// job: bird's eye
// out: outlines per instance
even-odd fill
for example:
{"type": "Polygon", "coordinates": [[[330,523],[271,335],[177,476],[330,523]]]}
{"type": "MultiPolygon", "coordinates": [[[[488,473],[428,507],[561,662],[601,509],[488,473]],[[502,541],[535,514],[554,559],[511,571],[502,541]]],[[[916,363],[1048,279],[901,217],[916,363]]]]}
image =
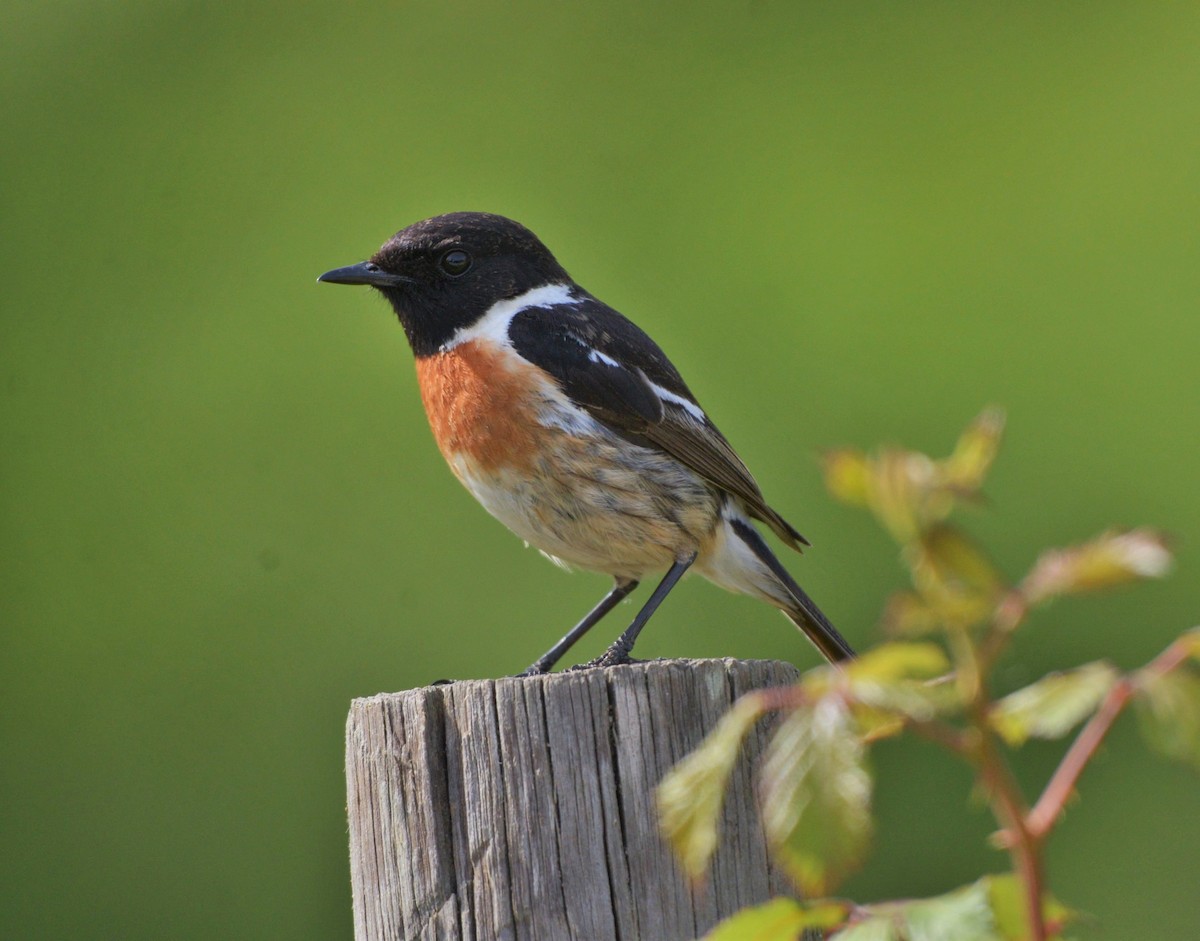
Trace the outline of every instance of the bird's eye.
{"type": "Polygon", "coordinates": [[[470,255],[464,251],[455,249],[447,252],[441,257],[439,264],[443,272],[452,277],[457,277],[467,272],[472,263],[470,255]]]}

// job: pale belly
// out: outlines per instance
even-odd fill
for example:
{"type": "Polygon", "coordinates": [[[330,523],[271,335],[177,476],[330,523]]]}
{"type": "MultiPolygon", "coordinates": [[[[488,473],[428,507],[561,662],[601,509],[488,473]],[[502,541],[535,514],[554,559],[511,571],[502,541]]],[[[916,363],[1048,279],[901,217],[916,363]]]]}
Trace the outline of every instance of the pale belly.
{"type": "Polygon", "coordinates": [[[605,572],[618,577],[639,579],[651,572],[664,570],[684,554],[702,550],[711,538],[719,517],[719,497],[704,481],[674,460],[645,449],[633,447],[613,435],[611,440],[551,434],[553,446],[546,449],[532,472],[523,468],[484,469],[462,453],[449,458],[454,473],[488,511],[529,544],[557,560],[582,568],[605,572]]]}

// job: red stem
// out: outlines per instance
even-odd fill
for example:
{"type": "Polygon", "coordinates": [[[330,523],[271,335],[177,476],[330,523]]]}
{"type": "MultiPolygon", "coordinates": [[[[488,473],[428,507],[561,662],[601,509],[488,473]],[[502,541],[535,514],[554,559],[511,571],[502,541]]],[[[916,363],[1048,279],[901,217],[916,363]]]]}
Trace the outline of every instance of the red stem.
{"type": "MultiPolygon", "coordinates": [[[[1121,677],[1112,687],[1098,709],[1073,742],[1026,820],[1026,825],[1032,837],[1039,843],[1045,839],[1061,817],[1066,802],[1074,791],[1079,778],[1117,718],[1129,703],[1136,691],[1134,681],[1128,677],[1121,677]]],[[[1181,638],[1168,647],[1143,669],[1144,673],[1160,677],[1176,668],[1190,656],[1190,638],[1181,638]]]]}
{"type": "Polygon", "coordinates": [[[986,695],[981,695],[979,702],[973,704],[972,717],[979,736],[979,770],[984,783],[993,798],[992,807],[997,820],[1004,829],[1007,847],[1016,874],[1024,892],[1029,935],[1027,941],[1046,941],[1047,936],[1042,903],[1044,878],[1040,844],[1026,825],[1026,810],[1019,787],[998,749],[987,718],[986,695]]]}
{"type": "Polygon", "coordinates": [[[1027,818],[1026,824],[1032,836],[1042,842],[1058,820],[1084,769],[1095,753],[1115,721],[1131,699],[1134,692],[1133,683],[1127,678],[1122,677],[1112,687],[1099,708],[1076,738],[1027,818]]]}

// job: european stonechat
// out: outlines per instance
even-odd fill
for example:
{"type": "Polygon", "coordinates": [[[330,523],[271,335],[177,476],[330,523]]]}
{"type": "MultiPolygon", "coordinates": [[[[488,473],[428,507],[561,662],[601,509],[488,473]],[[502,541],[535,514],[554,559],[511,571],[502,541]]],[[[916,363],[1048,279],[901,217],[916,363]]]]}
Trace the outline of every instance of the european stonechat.
{"type": "Polygon", "coordinates": [[[597,606],[525,672],[547,673],[570,647],[651,573],[666,571],[665,576],[626,630],[594,665],[626,663],[637,635],[671,589],[690,567],[721,587],[761,599],[783,611],[831,662],[853,657],[852,649],[778,560],[752,522],[764,522],[785,544],[799,552],[808,541],[766,502],[755,479],[707,415],[666,355],[639,327],[577,285],[540,240],[523,225],[495,214],[465,212],[436,216],[401,230],[367,261],[324,273],[319,281],[374,287],[392,304],[414,353],[420,392],[437,445],[457,478],[493,516],[556,563],[608,573],[615,585],[597,606]]]}

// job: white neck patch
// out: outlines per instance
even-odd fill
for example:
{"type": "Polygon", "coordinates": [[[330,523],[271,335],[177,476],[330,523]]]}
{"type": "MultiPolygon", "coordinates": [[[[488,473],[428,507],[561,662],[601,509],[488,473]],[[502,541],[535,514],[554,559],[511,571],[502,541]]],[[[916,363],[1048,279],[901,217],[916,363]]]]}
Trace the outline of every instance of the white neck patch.
{"type": "Polygon", "coordinates": [[[534,288],[516,297],[502,300],[492,305],[478,321],[466,327],[460,328],[441,348],[444,352],[463,343],[476,340],[487,340],[501,347],[511,348],[508,328],[514,316],[522,311],[533,308],[546,308],[563,305],[576,305],[580,300],[572,296],[571,285],[563,283],[552,283],[534,288]]]}

